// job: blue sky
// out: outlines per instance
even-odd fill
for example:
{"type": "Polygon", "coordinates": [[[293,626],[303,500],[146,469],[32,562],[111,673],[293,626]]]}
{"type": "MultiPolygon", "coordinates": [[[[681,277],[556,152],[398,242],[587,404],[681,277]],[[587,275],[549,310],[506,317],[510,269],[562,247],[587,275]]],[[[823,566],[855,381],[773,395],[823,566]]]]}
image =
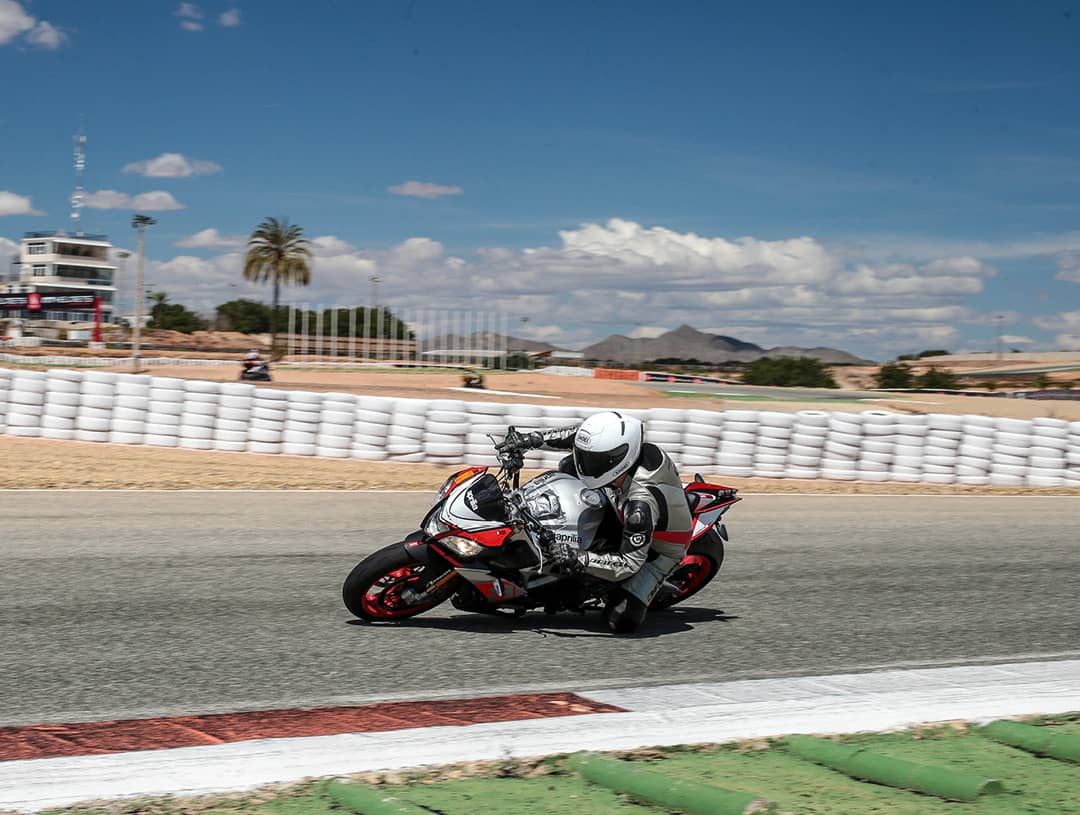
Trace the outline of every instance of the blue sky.
{"type": "Polygon", "coordinates": [[[530,317],[529,333],[573,346],[616,332],[647,335],[685,323],[766,344],[830,344],[879,358],[926,347],[992,348],[997,314],[1015,347],[1080,347],[1080,15],[1057,3],[847,4],[678,2],[330,2],[99,2],[0,0],[0,255],[25,230],[65,226],[71,183],[71,135],[83,120],[89,139],[87,229],[130,242],[130,208],[151,209],[159,220],[149,243],[152,282],[198,308],[259,291],[239,282],[238,238],[268,214],[287,215],[319,239],[313,288],[291,295],[304,302],[362,303],[373,271],[383,276],[385,297],[396,307],[492,308],[530,317]]]}

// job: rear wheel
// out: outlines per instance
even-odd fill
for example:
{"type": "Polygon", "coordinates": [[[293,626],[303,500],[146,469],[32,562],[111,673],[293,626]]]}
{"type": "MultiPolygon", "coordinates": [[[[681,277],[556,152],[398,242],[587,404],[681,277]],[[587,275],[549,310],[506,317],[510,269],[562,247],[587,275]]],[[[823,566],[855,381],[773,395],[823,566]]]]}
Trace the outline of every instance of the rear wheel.
{"type": "Polygon", "coordinates": [[[724,544],[718,533],[712,530],[693,543],[686,555],[674,571],[665,581],[676,589],[672,591],[664,586],[650,605],[653,610],[667,608],[684,601],[701,590],[715,578],[721,567],[724,557],[724,544]]]}
{"type": "Polygon", "coordinates": [[[434,608],[449,598],[457,588],[460,578],[456,576],[437,588],[425,599],[417,601],[409,597],[409,591],[418,593],[443,573],[437,569],[432,569],[410,557],[401,544],[394,544],[376,552],[357,564],[344,582],[342,593],[344,603],[348,610],[357,617],[370,621],[384,621],[408,618],[434,608]]]}

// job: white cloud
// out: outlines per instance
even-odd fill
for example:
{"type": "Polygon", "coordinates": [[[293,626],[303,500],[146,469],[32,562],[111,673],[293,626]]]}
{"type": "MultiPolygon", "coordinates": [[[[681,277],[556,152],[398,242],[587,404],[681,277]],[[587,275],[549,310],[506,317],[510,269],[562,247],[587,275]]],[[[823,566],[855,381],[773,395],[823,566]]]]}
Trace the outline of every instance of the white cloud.
{"type": "Polygon", "coordinates": [[[229,236],[221,235],[217,229],[209,228],[200,231],[188,237],[176,242],[176,246],[186,248],[194,248],[232,250],[243,248],[246,244],[246,237],[239,235],[229,236]]]}
{"type": "MultiPolygon", "coordinates": [[[[958,254],[914,263],[862,264],[808,236],[776,240],[708,237],[618,219],[562,231],[556,244],[519,250],[486,246],[469,259],[451,255],[441,243],[428,237],[414,237],[382,251],[358,248],[332,234],[313,238],[312,286],[287,291],[286,302],[346,306],[367,303],[371,295],[370,275],[378,273],[380,296],[395,308],[418,315],[432,309],[485,309],[510,315],[513,332],[571,347],[586,345],[615,332],[651,337],[684,323],[768,345],[835,346],[877,359],[929,347],[957,347],[969,326],[993,324],[992,315],[978,311],[972,301],[996,272],[973,255],[958,254]]],[[[172,262],[169,289],[177,300],[204,309],[237,296],[266,297],[259,287],[237,292],[240,253],[202,260],[185,256],[172,262]]],[[[227,240],[213,229],[184,240],[184,245],[213,249],[215,241],[227,240]]],[[[1047,330],[1080,335],[1063,324],[1047,330]]]]}
{"type": "Polygon", "coordinates": [[[462,187],[412,180],[408,180],[400,184],[388,187],[387,191],[396,195],[432,199],[448,196],[461,195],[464,191],[462,187]]]}
{"type": "Polygon", "coordinates": [[[1033,318],[1032,322],[1037,326],[1045,330],[1058,332],[1055,337],[1055,341],[1058,347],[1068,350],[1080,349],[1080,310],[1076,310],[1049,315],[1041,315],[1033,318]]]}
{"type": "Polygon", "coordinates": [[[237,8],[232,8],[221,14],[218,19],[219,25],[223,27],[235,27],[240,25],[241,21],[241,11],[237,8]]]}
{"type": "Polygon", "coordinates": [[[184,205],[176,200],[171,193],[164,191],[151,191],[132,196],[128,194],[113,190],[103,190],[87,193],[85,201],[86,206],[93,209],[126,209],[148,211],[162,211],[183,209],[184,205]]]}
{"type": "Polygon", "coordinates": [[[180,178],[217,173],[224,169],[221,165],[208,161],[189,158],[179,153],[164,153],[154,158],[133,162],[124,166],[123,173],[136,173],[147,177],[180,178]]]}
{"type": "Polygon", "coordinates": [[[56,50],[67,41],[67,34],[61,29],[46,21],[41,20],[26,35],[26,41],[35,46],[48,50],[56,50]]]}
{"type": "Polygon", "coordinates": [[[355,251],[355,247],[348,243],[334,236],[321,236],[311,239],[310,244],[310,248],[315,256],[331,256],[340,255],[355,251]]]}
{"type": "Polygon", "coordinates": [[[28,13],[18,0],[0,0],[0,46],[10,43],[21,37],[30,45],[49,50],[54,50],[62,45],[67,38],[63,30],[44,20],[38,20],[28,13]]]}
{"type": "Polygon", "coordinates": [[[1071,252],[1060,255],[1057,260],[1057,264],[1058,270],[1055,279],[1072,282],[1080,283],[1080,252],[1071,252]]]}
{"type": "Polygon", "coordinates": [[[44,213],[33,208],[30,197],[22,196],[12,192],[0,190],[0,216],[15,215],[43,215],[44,213]]]}
{"type": "Polygon", "coordinates": [[[1005,343],[1012,345],[1033,344],[1037,342],[1036,340],[1025,336],[1006,334],[1007,335],[1002,335],[1001,340],[1005,343]]]}
{"type": "Polygon", "coordinates": [[[35,23],[35,19],[27,13],[20,3],[10,0],[0,0],[0,45],[7,44],[22,34],[32,29],[35,23]]]}
{"type": "Polygon", "coordinates": [[[196,4],[188,2],[181,2],[178,7],[174,12],[174,16],[180,17],[180,24],[183,29],[190,31],[200,31],[204,27],[202,22],[204,15],[202,11],[196,4]]]}

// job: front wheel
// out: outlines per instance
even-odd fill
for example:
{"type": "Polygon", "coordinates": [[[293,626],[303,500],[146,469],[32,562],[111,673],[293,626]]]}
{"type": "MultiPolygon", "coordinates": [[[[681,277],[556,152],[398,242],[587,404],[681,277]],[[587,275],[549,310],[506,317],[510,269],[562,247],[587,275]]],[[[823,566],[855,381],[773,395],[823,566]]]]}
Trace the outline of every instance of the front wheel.
{"type": "Polygon", "coordinates": [[[672,573],[667,577],[665,582],[674,588],[674,592],[665,585],[654,599],[651,605],[652,610],[664,609],[684,601],[701,590],[715,578],[721,567],[724,559],[724,541],[715,530],[710,530],[691,545],[686,555],[672,573]]]}
{"type": "Polygon", "coordinates": [[[410,557],[401,544],[392,544],[372,554],[355,566],[344,582],[342,593],[345,606],[356,617],[370,621],[384,621],[408,618],[434,608],[446,600],[455,592],[460,578],[456,575],[442,584],[423,600],[411,601],[405,591],[421,592],[431,582],[441,575],[410,557]]]}

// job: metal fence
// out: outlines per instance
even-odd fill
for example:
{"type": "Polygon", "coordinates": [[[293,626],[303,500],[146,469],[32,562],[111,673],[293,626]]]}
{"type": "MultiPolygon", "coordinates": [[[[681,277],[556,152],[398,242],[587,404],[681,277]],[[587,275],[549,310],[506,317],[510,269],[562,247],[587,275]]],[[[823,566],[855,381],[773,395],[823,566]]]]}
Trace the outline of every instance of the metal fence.
{"type": "Polygon", "coordinates": [[[500,367],[511,351],[508,341],[509,316],[501,312],[434,309],[392,311],[385,307],[344,307],[303,304],[289,306],[287,325],[283,342],[287,356],[296,359],[331,359],[453,364],[500,367]]]}

